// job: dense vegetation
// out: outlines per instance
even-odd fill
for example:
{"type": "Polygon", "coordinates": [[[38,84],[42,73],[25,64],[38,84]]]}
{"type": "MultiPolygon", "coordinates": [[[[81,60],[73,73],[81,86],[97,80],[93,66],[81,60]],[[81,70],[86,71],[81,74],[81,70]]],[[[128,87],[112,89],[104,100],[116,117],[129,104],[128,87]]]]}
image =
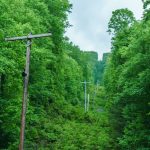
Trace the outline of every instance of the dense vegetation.
{"type": "Polygon", "coordinates": [[[25,149],[32,149],[37,148],[46,150],[53,149],[100,149],[105,148],[109,140],[107,133],[108,128],[107,126],[108,122],[105,117],[101,118],[99,117],[100,113],[94,113],[98,110],[98,105],[103,105],[97,103],[98,99],[97,89],[101,87],[94,85],[98,79],[100,77],[96,75],[97,70],[98,56],[96,52],[82,52],[79,48],[68,41],[64,36],[65,29],[68,25],[67,16],[70,11],[71,5],[67,0],[26,0],[22,1],[18,0],[10,1],[1,0],[0,7],[0,57],[0,149],[18,149],[19,142],[20,122],[22,94],[23,90],[22,73],[25,63],[25,42],[18,41],[14,42],[8,42],[4,41],[4,37],[10,36],[8,37],[27,35],[31,32],[35,34],[51,32],[52,36],[49,38],[36,39],[32,41],[31,60],[30,71],[29,88],[28,105],[26,117],[25,142],[25,149]],[[87,87],[87,92],[90,93],[91,100],[95,101],[90,106],[90,113],[84,113],[84,86],[82,83],[85,79],[92,83],[87,87]]]}
{"type": "Polygon", "coordinates": [[[106,105],[108,109],[110,121],[112,141],[112,149],[119,149],[123,150],[127,149],[132,150],[150,150],[150,126],[149,122],[150,116],[150,69],[150,27],[150,10],[145,8],[148,1],[144,3],[145,9],[144,13],[143,20],[139,21],[136,21],[133,14],[130,10],[126,9],[122,9],[114,11],[109,23],[109,32],[113,34],[112,43],[112,51],[105,74],[104,86],[106,91],[107,101],[106,105]]]}
{"type": "Polygon", "coordinates": [[[0,98],[0,149],[17,150],[19,144],[20,122],[22,95],[23,89],[22,72],[24,69],[25,59],[26,41],[7,42],[3,39],[8,36],[12,37],[17,36],[27,35],[31,32],[35,34],[51,32],[52,36],[47,38],[35,39],[32,42],[30,73],[28,100],[26,118],[25,141],[25,149],[58,150],[150,150],[150,127],[149,123],[150,109],[150,47],[150,19],[149,0],[144,1],[144,12],[142,21],[137,21],[134,17],[133,13],[127,9],[114,10],[108,26],[108,31],[113,35],[112,42],[112,50],[111,55],[107,53],[103,55],[103,60],[98,61],[98,54],[94,52],[81,51],[79,47],[70,42],[68,38],[64,37],[65,30],[69,25],[67,18],[72,6],[68,0],[26,0],[22,1],[18,0],[11,1],[1,0],[0,7],[0,98]],[[91,81],[87,86],[87,91],[90,95],[90,104],[89,111],[85,113],[84,108],[84,88],[83,81],[91,81]]]}

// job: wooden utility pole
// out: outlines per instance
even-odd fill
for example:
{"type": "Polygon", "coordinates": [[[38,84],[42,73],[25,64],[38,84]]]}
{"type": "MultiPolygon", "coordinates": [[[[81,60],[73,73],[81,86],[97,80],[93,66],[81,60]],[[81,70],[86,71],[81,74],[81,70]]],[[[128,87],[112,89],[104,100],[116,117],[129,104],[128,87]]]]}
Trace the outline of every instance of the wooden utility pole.
{"type": "Polygon", "coordinates": [[[85,103],[85,112],[87,112],[87,97],[86,99],[87,95],[87,84],[91,82],[83,81],[85,82],[80,82],[84,84],[84,91],[85,103]]]}
{"type": "Polygon", "coordinates": [[[23,150],[24,148],[25,127],[26,117],[26,111],[27,99],[28,89],[29,73],[30,59],[30,55],[31,43],[32,45],[31,41],[32,39],[37,38],[46,37],[51,36],[51,33],[46,33],[48,34],[39,34],[35,35],[29,34],[28,36],[16,37],[9,38],[5,38],[6,41],[12,41],[23,40],[27,40],[27,44],[26,57],[26,65],[24,70],[22,74],[23,78],[23,83],[24,81],[23,87],[23,91],[22,106],[21,123],[20,135],[20,139],[19,150],[23,150]]]}

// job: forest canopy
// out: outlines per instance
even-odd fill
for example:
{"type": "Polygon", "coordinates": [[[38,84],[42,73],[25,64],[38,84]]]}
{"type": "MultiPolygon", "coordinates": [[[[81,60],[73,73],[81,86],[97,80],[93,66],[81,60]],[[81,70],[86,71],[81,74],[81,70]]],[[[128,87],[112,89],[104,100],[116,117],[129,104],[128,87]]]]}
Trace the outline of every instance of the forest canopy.
{"type": "Polygon", "coordinates": [[[150,117],[150,39],[150,19],[149,0],[143,1],[143,6],[144,10],[142,19],[137,21],[134,16],[133,12],[127,9],[120,9],[113,12],[108,25],[108,32],[112,34],[112,44],[111,53],[104,53],[102,60],[98,60],[98,56],[97,52],[91,51],[83,51],[69,40],[65,35],[66,28],[70,26],[68,20],[68,15],[71,11],[72,5],[68,0],[6,0],[1,0],[0,5],[0,102],[0,149],[17,150],[19,145],[20,121],[22,103],[23,83],[22,73],[25,67],[26,41],[5,42],[4,38],[9,37],[29,35],[28,34],[52,33],[50,37],[32,40],[29,83],[28,91],[25,134],[24,149],[59,150],[150,150],[150,127],[149,123],[150,117]],[[86,86],[86,93],[85,92],[85,81],[89,82],[86,86]]]}

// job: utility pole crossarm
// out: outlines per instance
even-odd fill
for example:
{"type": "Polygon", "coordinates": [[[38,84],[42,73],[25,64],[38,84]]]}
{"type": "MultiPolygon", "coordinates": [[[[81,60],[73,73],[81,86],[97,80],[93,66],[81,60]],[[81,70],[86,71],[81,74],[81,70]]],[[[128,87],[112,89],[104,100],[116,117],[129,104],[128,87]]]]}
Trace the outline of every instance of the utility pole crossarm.
{"type": "Polygon", "coordinates": [[[30,34],[28,36],[16,37],[9,38],[5,38],[5,41],[12,41],[21,40],[30,39],[28,40],[35,38],[48,37],[52,35],[51,33],[47,33],[45,34],[38,34],[34,35],[30,34]]]}
{"type": "Polygon", "coordinates": [[[92,82],[88,82],[84,81],[86,82],[80,82],[83,83],[90,83],[92,82]]]}

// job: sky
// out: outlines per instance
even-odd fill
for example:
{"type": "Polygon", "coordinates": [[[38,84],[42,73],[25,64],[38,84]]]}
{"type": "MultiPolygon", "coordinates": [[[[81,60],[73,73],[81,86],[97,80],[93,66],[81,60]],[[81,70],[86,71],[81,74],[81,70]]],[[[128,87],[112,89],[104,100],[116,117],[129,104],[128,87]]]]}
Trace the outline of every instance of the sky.
{"type": "Polygon", "coordinates": [[[69,21],[72,26],[66,30],[66,34],[69,38],[74,44],[79,46],[81,50],[94,51],[98,52],[99,58],[100,59],[102,59],[103,53],[108,52],[110,52],[111,48],[111,37],[108,33],[107,30],[109,19],[111,18],[112,12],[113,11],[117,9],[126,8],[130,9],[138,20],[142,17],[143,10],[142,8],[142,4],[141,0],[70,0],[70,1],[73,5],[72,13],[69,14],[69,21]]]}

